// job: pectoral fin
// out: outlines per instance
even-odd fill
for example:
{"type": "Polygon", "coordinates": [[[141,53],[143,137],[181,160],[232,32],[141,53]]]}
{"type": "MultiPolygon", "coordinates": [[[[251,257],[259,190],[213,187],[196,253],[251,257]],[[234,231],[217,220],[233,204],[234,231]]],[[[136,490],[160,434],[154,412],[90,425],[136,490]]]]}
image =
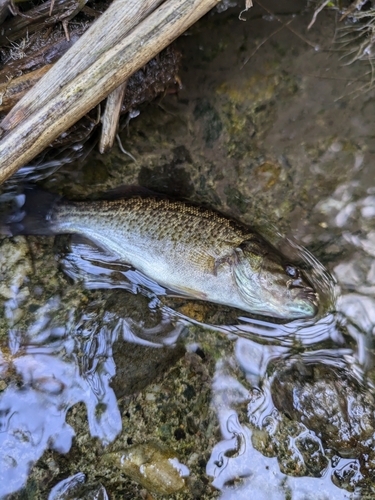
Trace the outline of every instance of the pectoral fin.
{"type": "Polygon", "coordinates": [[[196,268],[203,272],[208,273],[214,273],[215,265],[215,257],[207,252],[199,249],[196,249],[189,254],[189,262],[196,268]]]}
{"type": "Polygon", "coordinates": [[[196,250],[190,254],[189,259],[193,265],[203,272],[215,275],[217,275],[218,269],[221,265],[226,264],[232,264],[235,257],[234,251],[229,254],[220,256],[216,256],[202,250],[196,250]]]}

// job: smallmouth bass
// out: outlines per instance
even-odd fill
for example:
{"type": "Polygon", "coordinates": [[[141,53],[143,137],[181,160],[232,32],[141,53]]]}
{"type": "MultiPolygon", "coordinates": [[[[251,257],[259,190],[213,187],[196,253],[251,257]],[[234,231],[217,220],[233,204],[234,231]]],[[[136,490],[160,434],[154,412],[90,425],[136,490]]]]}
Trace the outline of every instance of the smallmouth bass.
{"type": "Polygon", "coordinates": [[[291,263],[256,231],[220,213],[178,201],[171,201],[163,198],[135,196],[120,199],[84,202],[68,202],[49,193],[31,190],[26,193],[21,220],[14,219],[9,221],[8,226],[11,235],[22,234],[42,235],[67,233],[82,235],[166,288],[189,297],[234,307],[250,313],[288,320],[313,317],[317,313],[319,300],[318,296],[300,269],[291,263]]]}

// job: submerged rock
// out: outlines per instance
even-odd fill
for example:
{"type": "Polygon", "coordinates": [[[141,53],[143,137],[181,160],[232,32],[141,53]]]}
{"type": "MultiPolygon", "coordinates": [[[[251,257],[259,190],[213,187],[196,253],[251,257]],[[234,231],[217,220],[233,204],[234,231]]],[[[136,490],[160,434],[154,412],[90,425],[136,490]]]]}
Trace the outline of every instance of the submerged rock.
{"type": "Polygon", "coordinates": [[[24,237],[20,236],[10,240],[5,240],[1,246],[0,259],[0,299],[4,309],[4,313],[0,315],[0,329],[1,331],[0,338],[2,338],[8,327],[12,327],[20,321],[25,313],[22,306],[30,296],[28,284],[28,278],[32,271],[32,263],[29,254],[27,243],[24,237]]]}
{"type": "Polygon", "coordinates": [[[66,499],[71,498],[73,494],[77,492],[80,487],[86,480],[86,475],[78,471],[78,473],[63,480],[58,483],[51,491],[49,495],[48,500],[62,500],[66,499]]]}
{"type": "Polygon", "coordinates": [[[313,437],[316,442],[295,443],[309,469],[317,475],[321,475],[326,467],[324,460],[329,459],[332,467],[332,480],[337,486],[352,491],[359,487],[363,488],[362,492],[372,490],[375,458],[374,449],[375,417],[375,403],[373,394],[351,374],[346,370],[319,364],[308,365],[296,363],[277,373],[272,384],[272,398],[277,409],[289,419],[305,426],[309,431],[309,442],[313,437]],[[317,457],[320,442],[323,449],[318,454],[323,456],[317,457]]]}
{"type": "Polygon", "coordinates": [[[80,472],[59,482],[51,491],[48,497],[48,500],[68,500],[74,498],[83,498],[87,500],[108,500],[108,495],[104,486],[100,484],[86,484],[86,475],[80,472]]]}
{"type": "Polygon", "coordinates": [[[133,446],[123,451],[114,452],[103,455],[102,460],[106,465],[117,468],[151,492],[164,495],[168,495],[177,492],[185,487],[185,481],[184,476],[189,476],[189,469],[178,461],[176,454],[173,450],[161,446],[158,442],[150,441],[150,442],[133,446]]]}
{"type": "Polygon", "coordinates": [[[324,447],[333,450],[342,457],[353,458],[372,445],[375,426],[375,403],[372,393],[364,392],[358,381],[345,371],[318,364],[314,365],[295,365],[278,373],[273,382],[272,389],[272,395],[275,406],[281,411],[287,414],[294,420],[300,421],[308,428],[316,433],[322,440],[324,447]]]}

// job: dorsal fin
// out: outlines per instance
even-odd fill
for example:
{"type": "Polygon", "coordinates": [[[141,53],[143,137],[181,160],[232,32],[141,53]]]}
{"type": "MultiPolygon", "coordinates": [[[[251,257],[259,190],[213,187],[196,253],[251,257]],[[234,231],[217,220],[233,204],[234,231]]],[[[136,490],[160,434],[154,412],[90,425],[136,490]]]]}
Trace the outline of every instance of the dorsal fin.
{"type": "Polygon", "coordinates": [[[141,197],[152,197],[161,198],[164,196],[159,193],[157,193],[141,186],[131,185],[124,185],[99,193],[95,194],[89,198],[96,200],[114,200],[118,199],[129,198],[138,196],[141,197]]]}

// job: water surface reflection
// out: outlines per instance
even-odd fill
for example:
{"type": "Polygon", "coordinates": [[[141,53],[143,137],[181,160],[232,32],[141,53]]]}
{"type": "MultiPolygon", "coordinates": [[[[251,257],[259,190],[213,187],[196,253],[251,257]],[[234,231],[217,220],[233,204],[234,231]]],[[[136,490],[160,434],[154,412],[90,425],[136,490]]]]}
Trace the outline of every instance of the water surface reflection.
{"type": "Polygon", "coordinates": [[[373,498],[375,407],[374,394],[373,341],[375,322],[375,305],[373,296],[374,268],[372,237],[374,218],[372,186],[365,192],[357,182],[339,186],[333,197],[321,201],[316,208],[316,218],[324,216],[331,230],[320,236],[328,255],[345,248],[345,259],[340,258],[335,270],[339,286],[338,290],[337,311],[322,318],[313,325],[275,325],[273,333],[278,342],[261,343],[252,338],[238,338],[231,356],[221,359],[217,364],[214,378],[212,403],[220,423],[222,439],[213,449],[206,472],[214,478],[213,484],[222,491],[222,498],[248,498],[252,491],[257,491],[257,498],[373,498]],[[345,227],[342,233],[336,231],[345,227]]]}
{"type": "MultiPolygon", "coordinates": [[[[25,330],[19,329],[14,318],[18,307],[26,301],[24,285],[11,285],[12,296],[3,303],[9,326],[8,342],[2,344],[0,361],[2,388],[0,399],[1,433],[0,495],[4,496],[23,488],[31,468],[48,448],[63,454],[69,452],[76,429],[66,421],[68,412],[79,402],[86,406],[89,433],[105,446],[116,441],[123,425],[117,399],[141,389],[154,382],[159,364],[171,365],[185,353],[185,347],[194,352],[201,348],[199,343],[192,342],[190,327],[197,326],[212,336],[214,349],[216,335],[225,335],[231,344],[224,355],[218,351],[212,386],[212,407],[220,426],[222,440],[213,446],[207,465],[207,474],[213,477],[213,486],[222,492],[222,498],[246,498],[255,487],[259,498],[308,498],[319,488],[322,498],[349,498],[346,490],[367,489],[373,461],[374,408],[372,376],[372,335],[375,321],[371,299],[355,293],[344,295],[339,300],[339,311],[324,314],[316,321],[297,321],[286,324],[269,323],[263,319],[243,317],[237,311],[169,295],[166,290],[129,267],[121,265],[86,241],[62,237],[56,246],[64,272],[87,289],[108,288],[101,300],[88,302],[85,308],[72,309],[61,325],[57,319],[63,303],[57,295],[33,313],[33,320],[25,330]],[[124,352],[127,342],[134,345],[124,352]],[[140,364],[146,368],[141,375],[140,364]]],[[[55,486],[50,498],[63,489],[69,497],[77,486],[85,483],[86,475],[62,478],[55,486]]],[[[105,484],[96,487],[106,496],[105,484]]]]}
{"type": "Polygon", "coordinates": [[[235,344],[232,356],[218,361],[213,383],[213,397],[212,402],[219,420],[223,440],[214,447],[206,472],[214,478],[214,485],[223,491],[223,498],[247,498],[250,492],[256,490],[259,498],[322,498],[349,498],[348,493],[338,488],[345,488],[352,492],[359,483],[364,487],[372,462],[374,431],[374,404],[371,381],[364,378],[363,368],[359,362],[362,346],[354,343],[352,349],[345,347],[341,325],[331,321],[326,324],[326,337],[322,333],[322,323],[318,325],[316,343],[312,343],[312,327],[307,329],[307,342],[303,350],[303,332],[299,332],[299,346],[291,347],[260,344],[248,339],[238,338],[235,344]]]}

